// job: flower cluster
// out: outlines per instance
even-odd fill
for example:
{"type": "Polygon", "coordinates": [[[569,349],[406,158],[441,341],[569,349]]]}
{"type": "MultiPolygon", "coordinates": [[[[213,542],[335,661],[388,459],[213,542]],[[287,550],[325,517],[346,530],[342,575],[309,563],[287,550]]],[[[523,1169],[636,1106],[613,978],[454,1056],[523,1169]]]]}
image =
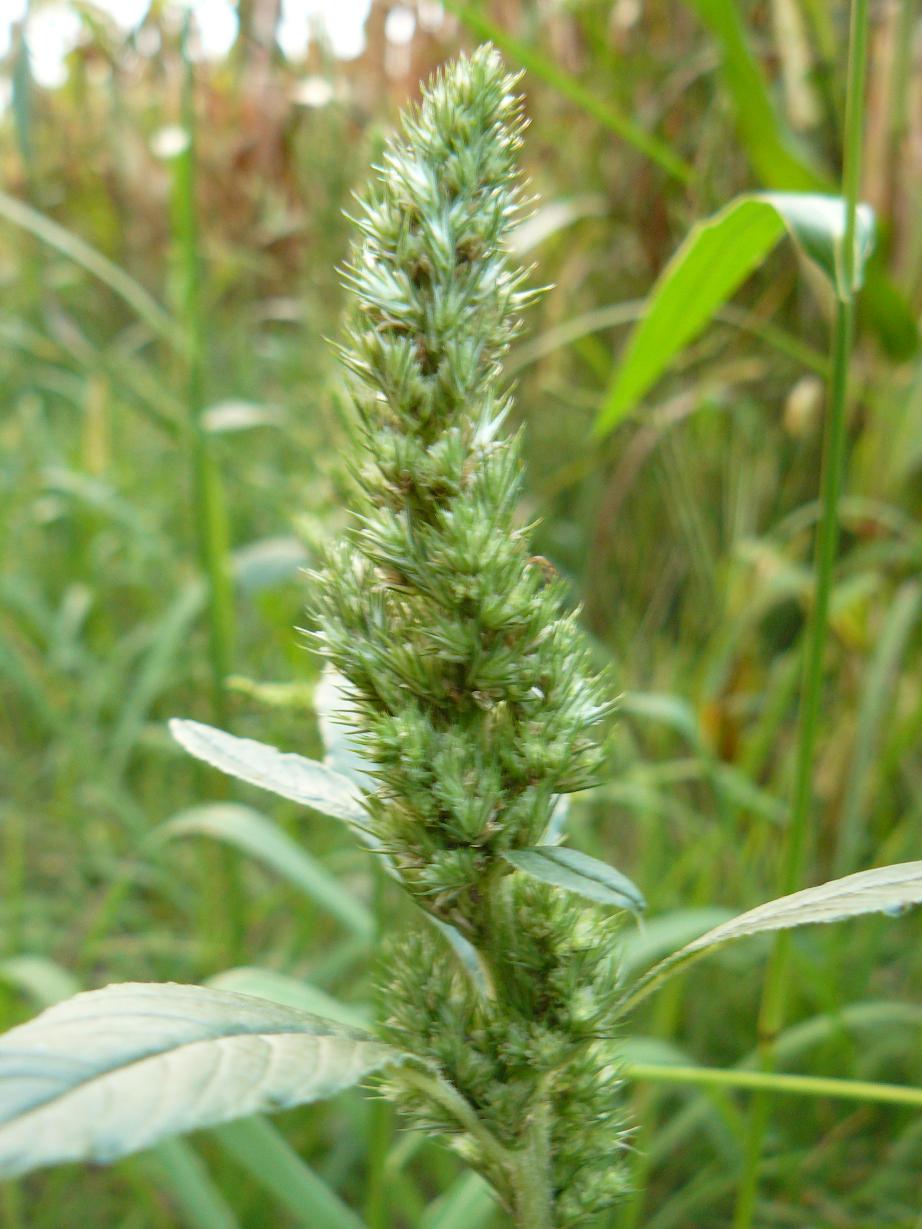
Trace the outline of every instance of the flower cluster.
{"type": "MultiPolygon", "coordinates": [[[[602,764],[595,729],[610,710],[603,683],[590,669],[588,649],[554,570],[530,553],[528,528],[517,521],[522,468],[518,440],[502,432],[511,401],[501,387],[501,360],[531,296],[505,241],[524,204],[516,163],[524,125],[521,100],[494,50],[485,46],[436,77],[387,149],[357,223],[360,235],[345,276],[355,304],[342,356],[352,375],[363,457],[356,470],[362,503],[352,534],[329,558],[319,591],[315,636],[321,650],[347,681],[354,735],[376,785],[364,799],[375,840],[409,893],[435,920],[453,927],[480,953],[487,992],[478,991],[460,968],[448,968],[435,931],[394,956],[393,1033],[401,1043],[434,1060],[498,1136],[514,1149],[541,1105],[551,1110],[549,1136],[561,1224],[606,1203],[622,1177],[604,1178],[595,1152],[601,1147],[612,1175],[613,1124],[611,1054],[593,1037],[614,978],[607,959],[571,936],[581,913],[555,889],[519,880],[503,853],[542,844],[560,796],[592,785],[602,764]]],[[[404,1100],[423,1119],[435,1112],[408,1091],[404,1100]]]]}

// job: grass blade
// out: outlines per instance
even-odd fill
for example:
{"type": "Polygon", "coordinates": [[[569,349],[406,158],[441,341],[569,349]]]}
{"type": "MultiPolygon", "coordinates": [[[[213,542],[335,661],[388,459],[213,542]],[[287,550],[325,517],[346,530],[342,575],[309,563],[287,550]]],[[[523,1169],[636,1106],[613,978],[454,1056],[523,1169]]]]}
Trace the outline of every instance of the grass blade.
{"type": "Polygon", "coordinates": [[[748,44],[739,9],[734,0],[686,0],[715,37],[720,47],[723,84],[733,103],[740,141],[754,169],[762,182],[775,188],[799,192],[830,191],[831,179],[815,167],[785,127],[776,111],[761,70],[748,44]]]}
{"type": "Polygon", "coordinates": [[[0,218],[29,233],[83,269],[105,285],[128,305],[148,326],[154,334],[181,352],[184,348],[183,334],[177,323],[141,284],[82,239],[22,201],[0,190],[0,218]]]}
{"type": "Polygon", "coordinates": [[[214,1134],[226,1151],[264,1187],[292,1216],[295,1223],[307,1229],[364,1229],[361,1220],[340,1198],[298,1155],[271,1124],[257,1117],[225,1125],[215,1130],[214,1134]]]}
{"type": "Polygon", "coordinates": [[[623,1074],[630,1080],[746,1090],[794,1095],[851,1100],[867,1103],[888,1104],[922,1108],[922,1089],[882,1083],[822,1077],[815,1077],[760,1071],[745,1071],[665,1064],[627,1064],[623,1074]]]}
{"type": "Polygon", "coordinates": [[[335,917],[358,938],[370,938],[375,930],[374,920],[369,910],[346,890],[338,880],[273,822],[253,809],[235,803],[214,803],[192,808],[167,821],[158,829],[158,836],[163,839],[194,835],[211,837],[226,843],[266,865],[335,917]]]}
{"type": "Polygon", "coordinates": [[[674,178],[687,183],[692,177],[692,169],[665,143],[647,133],[609,102],[602,102],[573,77],[537,50],[511,35],[495,24],[481,11],[457,0],[446,0],[446,7],[480,38],[491,41],[504,53],[579,107],[610,131],[631,145],[674,178]]]}
{"type": "Polygon", "coordinates": [[[239,1229],[239,1223],[230,1206],[214,1182],[205,1164],[191,1145],[180,1139],[162,1141],[145,1160],[145,1166],[160,1183],[167,1188],[182,1210],[184,1222],[193,1229],[239,1229]]]}

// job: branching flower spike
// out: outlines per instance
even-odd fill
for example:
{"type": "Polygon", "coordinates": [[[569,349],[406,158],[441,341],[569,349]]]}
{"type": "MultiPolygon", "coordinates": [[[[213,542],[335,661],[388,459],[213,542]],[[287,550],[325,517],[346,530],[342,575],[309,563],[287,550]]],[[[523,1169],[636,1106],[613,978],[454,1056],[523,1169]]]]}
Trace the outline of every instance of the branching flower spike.
{"type": "Polygon", "coordinates": [[[388,147],[357,224],[362,233],[345,276],[355,304],[343,357],[353,375],[365,454],[357,471],[364,505],[350,540],[333,552],[319,587],[315,643],[347,681],[355,739],[376,782],[365,801],[374,838],[407,891],[440,927],[426,925],[391,950],[385,987],[389,1041],[431,1062],[467,1105],[480,1127],[467,1130],[426,1081],[401,1068],[387,1086],[414,1120],[445,1132],[462,1155],[489,1178],[521,1227],[572,1225],[616,1201],[624,1186],[615,1056],[604,1034],[617,979],[611,952],[614,920],[571,894],[512,867],[521,851],[547,844],[560,797],[594,784],[602,761],[594,731],[611,709],[573,613],[565,612],[562,582],[529,549],[528,530],[516,521],[522,470],[518,440],[502,433],[510,402],[501,385],[501,358],[519,326],[519,313],[532,296],[505,242],[523,207],[516,161],[524,126],[521,100],[494,49],[485,46],[436,77],[388,147]],[[479,979],[446,946],[446,934],[477,952],[479,979]]]}

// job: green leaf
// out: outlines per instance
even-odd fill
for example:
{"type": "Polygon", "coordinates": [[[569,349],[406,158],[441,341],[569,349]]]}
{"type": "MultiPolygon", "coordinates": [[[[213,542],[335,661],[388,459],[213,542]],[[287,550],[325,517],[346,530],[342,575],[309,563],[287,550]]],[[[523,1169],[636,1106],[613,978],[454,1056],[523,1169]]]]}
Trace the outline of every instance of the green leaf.
{"type": "Polygon", "coordinates": [[[216,728],[192,720],[172,719],[169,724],[171,735],[188,753],[233,777],[361,828],[366,818],[356,788],[348,778],[324,764],[293,753],[285,753],[255,740],[237,737],[216,728]]]}
{"type": "Polygon", "coordinates": [[[351,1027],[364,1028],[370,1023],[371,1013],[368,1009],[342,1003],[317,987],[298,978],[269,969],[253,966],[243,966],[227,970],[208,979],[207,986],[257,997],[309,1012],[351,1027]]]}
{"type": "Polygon", "coordinates": [[[406,1055],[360,1031],[260,999],[188,985],[126,984],[78,995],[0,1037],[0,1177],[11,1177],[45,1165],[75,1160],[108,1162],[147,1147],[168,1136],[271,1109],[281,1109],[331,1096],[384,1066],[405,1061],[406,1055]]]}
{"type": "Polygon", "coordinates": [[[161,1186],[168,1186],[174,1199],[182,1210],[184,1224],[197,1229],[241,1229],[232,1209],[213,1179],[207,1167],[195,1150],[182,1139],[166,1139],[143,1161],[147,1170],[161,1186]]]}
{"type": "Polygon", "coordinates": [[[25,955],[9,958],[0,962],[0,979],[30,997],[38,1005],[45,1007],[75,995],[79,990],[79,983],[73,975],[55,962],[43,957],[25,955]]]}
{"type": "Polygon", "coordinates": [[[692,170],[664,141],[646,132],[611,102],[600,99],[594,91],[585,87],[576,78],[533,47],[509,34],[503,27],[492,22],[484,11],[457,0],[446,0],[446,7],[481,39],[490,41],[508,57],[517,61],[535,78],[543,81],[624,141],[632,145],[669,174],[683,182],[692,179],[692,170]]]}
{"type": "Polygon", "coordinates": [[[740,142],[756,174],[764,184],[793,191],[825,191],[831,187],[831,180],[827,174],[813,166],[806,152],[784,125],[774,106],[761,69],[748,44],[738,5],[734,0],[685,0],[717,39],[721,55],[721,74],[726,91],[733,104],[740,142]]]}
{"type": "Polygon", "coordinates": [[[789,929],[805,925],[835,922],[872,913],[884,913],[895,917],[912,905],[922,903],[922,860],[867,870],[794,893],[759,906],[715,927],[656,965],[638,981],[622,1003],[622,1010],[627,1011],[643,1000],[666,980],[702,957],[733,941],[756,934],[789,929]]]}
{"type": "Polygon", "coordinates": [[[825,273],[839,298],[850,298],[862,287],[865,267],[874,248],[876,227],[874,212],[868,204],[858,204],[856,218],[854,282],[849,285],[846,278],[844,255],[844,243],[846,227],[846,205],[842,197],[818,194],[770,192],[753,198],[774,207],[797,246],[825,273]]]}
{"type": "MultiPolygon", "coordinates": [[[[712,217],[696,224],[661,274],[648,299],[646,313],[631,334],[595,425],[597,434],[609,431],[631,412],[668,367],[673,358],[696,337],[754,269],[762,263],[787,230],[805,254],[822,269],[839,295],[855,292],[843,285],[842,250],[845,226],[845,206],[842,198],[815,194],[773,193],[740,196],[712,217]]],[[[874,219],[870,206],[861,205],[858,212],[856,276],[859,280],[873,243],[874,219]]]]}
{"type": "Polygon", "coordinates": [[[155,834],[162,839],[190,836],[208,836],[222,841],[262,862],[340,920],[347,928],[360,937],[370,938],[375,929],[374,919],[368,909],[346,891],[339,881],[274,823],[253,809],[235,803],[214,803],[191,808],[165,822],[155,834]]]}
{"type": "Polygon", "coordinates": [[[461,1175],[447,1191],[427,1209],[419,1225],[419,1229],[477,1229],[492,1222],[497,1212],[496,1198],[486,1181],[476,1173],[469,1172],[461,1175]]]}
{"type": "Polygon", "coordinates": [[[639,889],[625,876],[607,864],[575,850],[557,846],[541,846],[533,848],[508,851],[503,855],[506,861],[529,876],[565,889],[597,902],[639,912],[645,908],[645,900],[639,889]]]}
{"type": "Polygon", "coordinates": [[[225,1150],[263,1186],[293,1216],[293,1222],[307,1229],[363,1229],[363,1223],[327,1183],[308,1166],[270,1122],[258,1117],[217,1127],[214,1133],[225,1150]]]}

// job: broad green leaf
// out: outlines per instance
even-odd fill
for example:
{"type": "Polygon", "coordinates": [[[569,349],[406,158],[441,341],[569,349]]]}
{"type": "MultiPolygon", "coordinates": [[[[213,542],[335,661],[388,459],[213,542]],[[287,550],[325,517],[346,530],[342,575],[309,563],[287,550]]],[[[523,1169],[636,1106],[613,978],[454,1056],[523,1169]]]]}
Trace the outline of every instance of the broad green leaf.
{"type": "Polygon", "coordinates": [[[235,803],[214,803],[191,808],[167,821],[156,832],[163,839],[190,836],[208,836],[225,842],[260,861],[303,892],[359,936],[369,937],[375,932],[374,920],[369,910],[351,895],[330,872],[274,823],[253,809],[235,803]]]}
{"type": "Polygon", "coordinates": [[[844,257],[844,246],[846,227],[846,205],[842,197],[818,194],[770,192],[762,194],[755,200],[764,201],[775,209],[795,243],[826,275],[839,298],[850,298],[862,287],[865,268],[874,248],[876,227],[874,212],[868,204],[858,204],[856,217],[854,282],[848,285],[844,257]]]}
{"type": "Polygon", "coordinates": [[[748,936],[813,924],[830,923],[873,913],[883,913],[896,917],[907,908],[922,902],[922,860],[867,870],[800,891],[766,903],[717,926],[660,962],[639,980],[623,1001],[622,1010],[627,1011],[645,998],[668,978],[685,969],[699,958],[729,943],[748,936]]]}
{"type": "Polygon", "coordinates": [[[293,753],[284,753],[275,748],[251,739],[237,737],[215,728],[192,720],[172,719],[168,725],[174,738],[188,753],[233,777],[361,828],[366,818],[356,788],[348,778],[324,764],[293,753]]]}
{"type": "Polygon", "coordinates": [[[371,1014],[370,1010],[343,1003],[303,980],[274,970],[251,966],[241,966],[218,974],[208,979],[207,986],[257,997],[309,1012],[351,1027],[364,1028],[370,1024],[371,1014]]]}
{"type": "Polygon", "coordinates": [[[404,1061],[407,1056],[362,1032],[260,999],[200,987],[171,984],[124,984],[75,996],[0,1037],[0,1177],[11,1177],[42,1166],[68,1161],[108,1162],[147,1147],[168,1136],[268,1110],[281,1109],[331,1096],[384,1066],[404,1061]]]}
{"type": "Polygon", "coordinates": [[[509,851],[504,854],[506,861],[531,877],[563,888],[596,902],[638,912],[645,908],[645,900],[639,889],[625,876],[607,864],[575,850],[558,846],[541,846],[533,848],[509,851]]]}
{"type": "MultiPolygon", "coordinates": [[[[190,1144],[180,1139],[166,1139],[156,1145],[143,1161],[159,1183],[168,1187],[183,1212],[190,1229],[239,1229],[237,1221],[202,1161],[190,1144]]],[[[44,1008],[76,995],[80,989],[77,979],[68,971],[47,958],[35,956],[19,956],[0,962],[0,977],[31,997],[44,1008]]]]}
{"type": "MultiPolygon", "coordinates": [[[[845,206],[842,198],[817,194],[775,193],[742,195],[712,217],[696,224],[661,274],[648,299],[647,311],[630,336],[596,422],[596,433],[606,433],[632,411],[682,349],[695,338],[744,281],[765,259],[787,230],[804,252],[822,269],[838,293],[854,293],[842,285],[842,250],[845,228],[845,206]]],[[[858,208],[856,275],[859,279],[873,242],[874,221],[872,209],[863,204],[858,208]]]]}

